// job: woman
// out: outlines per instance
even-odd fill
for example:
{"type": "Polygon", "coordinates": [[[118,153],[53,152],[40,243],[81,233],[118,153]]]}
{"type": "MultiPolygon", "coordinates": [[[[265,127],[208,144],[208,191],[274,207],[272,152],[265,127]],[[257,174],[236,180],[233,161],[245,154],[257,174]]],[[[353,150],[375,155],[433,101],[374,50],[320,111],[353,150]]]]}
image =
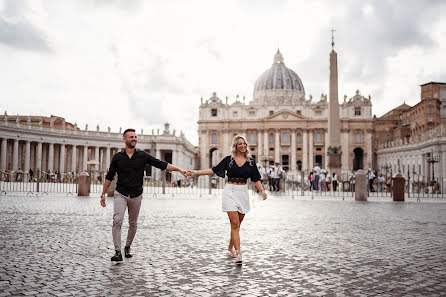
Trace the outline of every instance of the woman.
{"type": "Polygon", "coordinates": [[[216,166],[210,169],[194,171],[194,175],[211,175],[215,174],[221,177],[225,177],[225,171],[228,177],[228,181],[225,186],[223,193],[222,206],[222,211],[227,213],[231,227],[230,240],[228,250],[231,256],[235,258],[236,264],[242,264],[242,254],[240,248],[240,238],[239,233],[240,225],[244,218],[245,214],[249,212],[250,208],[247,184],[247,179],[250,178],[262,195],[264,200],[268,197],[260,181],[261,177],[256,165],[250,153],[249,147],[245,140],[242,136],[235,136],[232,145],[231,155],[226,157],[216,166]]]}
{"type": "Polygon", "coordinates": [[[337,176],[335,172],[333,172],[332,177],[332,181],[333,191],[336,192],[337,190],[338,183],[337,178],[337,176]]]}

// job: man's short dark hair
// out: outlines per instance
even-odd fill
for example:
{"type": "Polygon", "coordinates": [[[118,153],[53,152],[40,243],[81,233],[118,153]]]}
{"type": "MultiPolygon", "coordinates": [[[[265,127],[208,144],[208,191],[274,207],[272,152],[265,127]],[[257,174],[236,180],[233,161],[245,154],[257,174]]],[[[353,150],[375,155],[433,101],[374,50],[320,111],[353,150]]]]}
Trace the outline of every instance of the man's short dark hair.
{"type": "Polygon", "coordinates": [[[123,136],[125,136],[127,132],[136,132],[136,130],[131,128],[126,129],[123,133],[123,136]]]}

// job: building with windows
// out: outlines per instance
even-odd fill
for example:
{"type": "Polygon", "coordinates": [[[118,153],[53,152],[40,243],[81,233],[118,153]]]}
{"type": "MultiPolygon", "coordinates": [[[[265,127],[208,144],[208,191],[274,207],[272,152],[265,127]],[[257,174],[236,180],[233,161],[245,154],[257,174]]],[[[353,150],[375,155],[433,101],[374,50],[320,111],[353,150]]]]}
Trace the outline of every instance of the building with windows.
{"type": "Polygon", "coordinates": [[[377,159],[376,168],[383,171],[399,172],[416,180],[432,181],[434,179],[442,183],[446,191],[446,83],[436,82],[429,82],[421,86],[420,102],[413,106],[404,104],[390,111],[375,121],[375,136],[374,143],[377,159]]]}
{"type": "MultiPolygon", "coordinates": [[[[249,104],[237,97],[234,102],[229,102],[228,97],[220,99],[215,92],[208,100],[202,100],[199,110],[198,130],[199,136],[198,156],[200,168],[208,168],[230,153],[230,149],[233,137],[239,134],[245,136],[252,149],[252,154],[259,163],[270,164],[278,162],[293,172],[310,169],[316,162],[326,167],[328,145],[328,127],[329,107],[327,95],[322,94],[319,101],[315,102],[312,95],[306,96],[304,85],[301,79],[293,70],[286,67],[283,56],[278,49],[274,57],[272,66],[259,76],[255,84],[252,99],[249,104]]],[[[371,167],[373,163],[372,138],[373,132],[373,122],[371,98],[362,96],[359,90],[351,97],[345,95],[343,101],[339,105],[339,136],[341,140],[341,160],[343,172],[361,168],[371,167]]]]}
{"type": "MultiPolygon", "coordinates": [[[[98,172],[107,170],[113,155],[124,147],[122,139],[122,130],[112,133],[109,127],[106,131],[101,131],[98,125],[94,131],[88,130],[88,125],[82,130],[75,124],[67,123],[63,118],[55,116],[46,117],[38,116],[11,116],[6,114],[0,117],[0,170],[28,172],[30,168],[35,172],[47,171],[64,173],[68,172],[77,174],[83,171],[98,172]]],[[[169,124],[165,124],[164,132],[154,131],[150,134],[144,134],[142,130],[137,132],[138,136],[137,148],[144,150],[156,157],[184,168],[196,168],[196,149],[185,137],[182,131],[178,137],[175,131],[170,131],[169,124]]],[[[161,179],[161,170],[148,166],[145,174],[154,179],[161,179]]]]}

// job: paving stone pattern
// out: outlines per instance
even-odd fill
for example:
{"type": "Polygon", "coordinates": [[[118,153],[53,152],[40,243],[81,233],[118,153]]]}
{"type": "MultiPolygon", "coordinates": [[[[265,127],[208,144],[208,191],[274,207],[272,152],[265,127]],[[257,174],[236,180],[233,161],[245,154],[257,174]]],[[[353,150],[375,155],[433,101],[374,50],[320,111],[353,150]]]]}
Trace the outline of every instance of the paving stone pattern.
{"type": "MultiPolygon", "coordinates": [[[[99,206],[99,198],[61,197],[46,196],[36,197],[12,196],[0,196],[0,248],[2,252],[0,267],[0,296],[252,296],[437,296],[446,295],[446,203],[412,203],[298,200],[272,197],[265,202],[252,197],[251,210],[241,227],[241,235],[244,264],[238,268],[226,252],[230,230],[226,214],[221,212],[221,199],[177,199],[173,200],[144,198],[138,225],[138,230],[132,249],[134,257],[116,265],[110,262],[113,251],[111,232],[112,212],[112,198],[107,199],[108,206],[104,209],[99,206]]],[[[122,239],[124,243],[128,224],[124,223],[122,239]]]]}

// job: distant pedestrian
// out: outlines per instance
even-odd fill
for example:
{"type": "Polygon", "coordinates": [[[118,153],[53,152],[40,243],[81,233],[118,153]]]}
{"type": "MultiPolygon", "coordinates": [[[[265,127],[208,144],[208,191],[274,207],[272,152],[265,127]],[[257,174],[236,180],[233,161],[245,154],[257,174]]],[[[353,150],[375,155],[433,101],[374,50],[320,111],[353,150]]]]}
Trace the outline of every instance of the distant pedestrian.
{"type": "Polygon", "coordinates": [[[384,189],[385,179],[382,174],[383,173],[380,173],[377,180],[378,182],[378,191],[382,193],[383,191],[384,193],[384,189]]]}
{"type": "Polygon", "coordinates": [[[315,163],[315,165],[313,169],[313,189],[317,191],[319,190],[318,188],[319,184],[319,180],[321,171],[321,169],[318,165],[318,163],[315,163]]]}
{"type": "Polygon", "coordinates": [[[332,175],[332,183],[333,191],[335,192],[337,191],[338,183],[337,176],[335,172],[333,172],[332,175]]]}

